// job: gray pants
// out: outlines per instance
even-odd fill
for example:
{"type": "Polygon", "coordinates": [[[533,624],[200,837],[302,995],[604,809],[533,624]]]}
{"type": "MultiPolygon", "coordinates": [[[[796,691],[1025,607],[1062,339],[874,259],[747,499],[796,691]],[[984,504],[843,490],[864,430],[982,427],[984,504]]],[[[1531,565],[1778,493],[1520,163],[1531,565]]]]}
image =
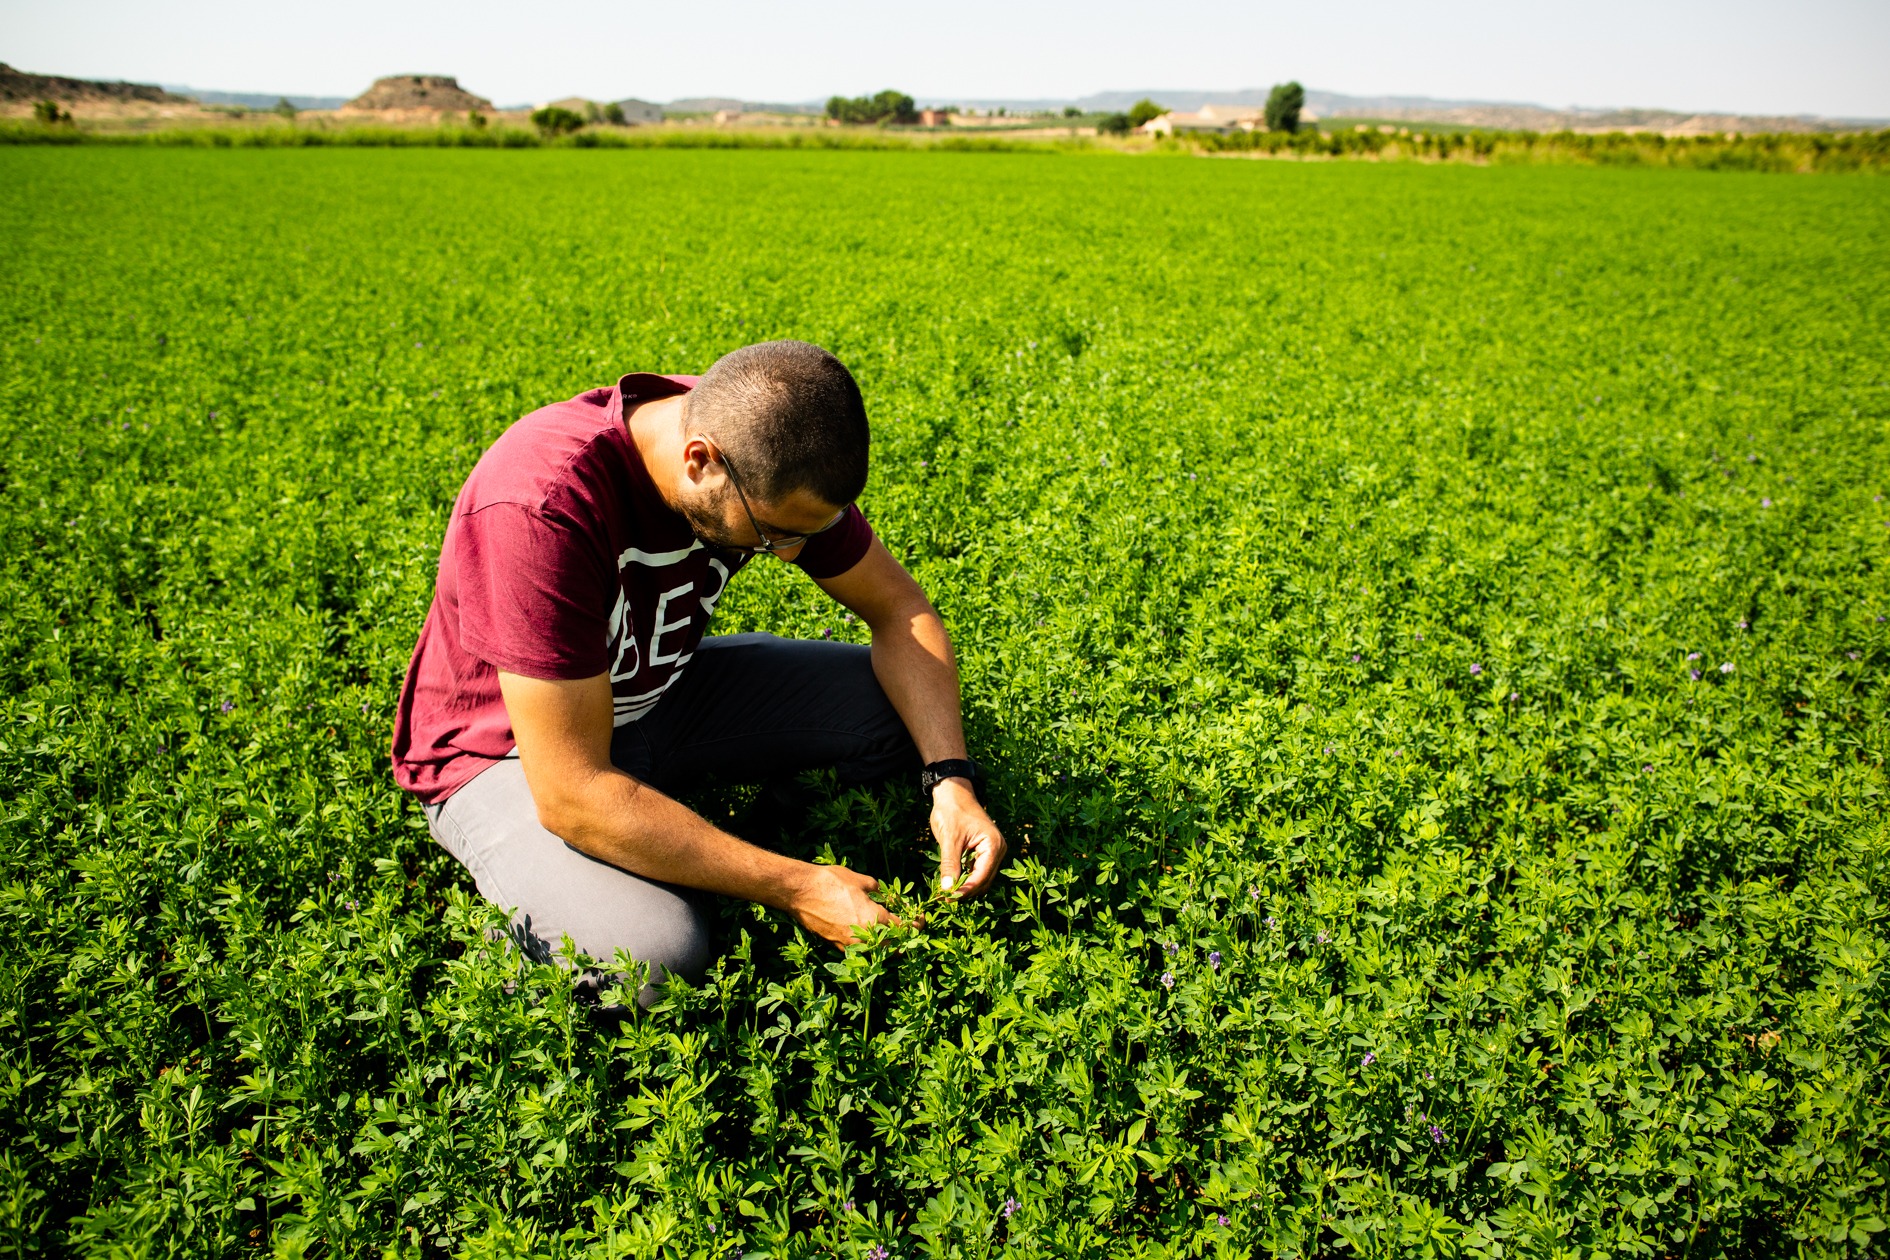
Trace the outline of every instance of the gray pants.
{"type": "MultiPolygon", "coordinates": [[[[672,791],[704,781],[743,782],[832,767],[844,782],[859,783],[918,767],[918,755],[900,718],[879,686],[865,646],[748,634],[705,638],[685,671],[651,712],[613,732],[612,760],[619,768],[660,790],[672,791]]],[[[511,912],[514,938],[529,956],[551,961],[565,935],[589,957],[607,965],[620,949],[649,968],[653,983],[671,972],[698,981],[715,953],[708,894],[644,878],[589,857],[543,828],[516,756],[494,763],[439,804],[424,807],[432,836],[469,870],[482,897],[511,912]]],[[[641,1006],[656,1000],[648,984],[638,996],[641,1006]]],[[[594,971],[586,976],[587,988],[602,981],[594,971]]]]}

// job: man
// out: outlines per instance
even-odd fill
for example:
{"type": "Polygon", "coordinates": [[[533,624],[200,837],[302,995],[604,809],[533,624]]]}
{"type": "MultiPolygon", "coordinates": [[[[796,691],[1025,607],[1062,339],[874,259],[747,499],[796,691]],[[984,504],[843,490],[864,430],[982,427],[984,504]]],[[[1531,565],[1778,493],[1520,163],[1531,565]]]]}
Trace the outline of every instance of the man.
{"type": "Polygon", "coordinates": [[[956,664],[943,624],[919,586],[876,537],[855,502],[867,480],[868,422],[858,386],[839,360],[808,343],[779,340],[726,354],[701,378],[636,374],[521,418],[480,458],[457,498],[444,536],[435,597],[410,662],[391,751],[397,782],[421,800],[432,836],[469,869],[482,896],[512,912],[515,939],[535,958],[550,959],[563,937],[605,964],[621,949],[651,971],[699,979],[712,955],[699,889],[760,902],[789,912],[808,930],[843,948],[889,914],[869,897],[877,881],[843,867],[814,865],[755,846],[721,830],[665,793],[707,776],[746,781],[833,766],[847,783],[923,768],[944,887],[959,897],[986,891],[1006,850],[1002,835],[980,803],[963,741],[956,664]],[[871,647],[750,635],[703,638],[715,605],[738,569],[760,554],[792,562],[871,628],[871,647]]]}

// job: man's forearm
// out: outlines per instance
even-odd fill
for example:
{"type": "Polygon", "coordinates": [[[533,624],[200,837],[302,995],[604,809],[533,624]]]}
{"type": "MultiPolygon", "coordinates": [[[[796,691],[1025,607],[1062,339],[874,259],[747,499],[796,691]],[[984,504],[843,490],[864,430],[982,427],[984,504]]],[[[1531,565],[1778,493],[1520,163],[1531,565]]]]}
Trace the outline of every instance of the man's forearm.
{"type": "Polygon", "coordinates": [[[873,627],[872,660],[876,677],[910,733],[924,762],[966,757],[961,714],[959,678],[951,644],[941,618],[928,603],[915,603],[901,614],[873,627]]]}
{"type": "Polygon", "coordinates": [[[646,878],[729,895],[789,910],[815,867],[756,846],[724,832],[681,803],[619,771],[597,774],[558,815],[546,820],[547,827],[579,851],[646,878]]]}

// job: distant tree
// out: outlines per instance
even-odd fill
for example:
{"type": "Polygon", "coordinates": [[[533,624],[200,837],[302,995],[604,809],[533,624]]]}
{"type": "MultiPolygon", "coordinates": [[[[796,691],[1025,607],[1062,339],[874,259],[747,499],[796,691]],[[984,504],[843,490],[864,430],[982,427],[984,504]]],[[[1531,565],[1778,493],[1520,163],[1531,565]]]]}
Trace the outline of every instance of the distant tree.
{"type": "Polygon", "coordinates": [[[63,111],[57,103],[49,99],[42,99],[34,104],[34,119],[44,125],[53,125],[73,122],[72,116],[69,112],[63,111]]]}
{"type": "Polygon", "coordinates": [[[602,108],[597,102],[587,101],[585,105],[585,115],[588,123],[597,123],[605,121],[605,115],[602,108]]]}
{"type": "Polygon", "coordinates": [[[827,101],[826,115],[839,122],[860,125],[881,124],[914,125],[919,119],[914,99],[909,95],[888,88],[870,97],[849,98],[835,95],[827,101]]]}
{"type": "Polygon", "coordinates": [[[1133,105],[1127,114],[1131,129],[1137,128],[1169,111],[1164,107],[1145,97],[1133,105]]]}
{"type": "Polygon", "coordinates": [[[294,105],[285,97],[279,97],[277,104],[273,108],[275,113],[288,120],[293,121],[299,112],[294,105]]]}
{"type": "Polygon", "coordinates": [[[1272,87],[1265,105],[1265,123],[1269,131],[1297,132],[1305,102],[1304,88],[1295,80],[1272,87]]]}
{"type": "Polygon", "coordinates": [[[573,111],[557,106],[547,106],[532,112],[530,120],[544,136],[552,137],[580,130],[585,124],[585,119],[573,111]]]}
{"type": "Polygon", "coordinates": [[[1105,115],[1098,120],[1097,127],[1098,132],[1103,134],[1126,135],[1133,129],[1130,114],[1117,112],[1105,115]]]}
{"type": "Polygon", "coordinates": [[[467,119],[468,124],[475,128],[483,128],[487,126],[488,121],[485,115],[476,109],[468,110],[467,119]]]}
{"type": "Polygon", "coordinates": [[[1063,108],[1063,116],[1067,118],[1081,117],[1084,111],[1079,107],[1074,105],[1070,105],[1063,108]]]}
{"type": "Polygon", "coordinates": [[[603,111],[604,121],[614,125],[624,125],[626,121],[626,116],[620,103],[612,102],[605,106],[603,111]]]}

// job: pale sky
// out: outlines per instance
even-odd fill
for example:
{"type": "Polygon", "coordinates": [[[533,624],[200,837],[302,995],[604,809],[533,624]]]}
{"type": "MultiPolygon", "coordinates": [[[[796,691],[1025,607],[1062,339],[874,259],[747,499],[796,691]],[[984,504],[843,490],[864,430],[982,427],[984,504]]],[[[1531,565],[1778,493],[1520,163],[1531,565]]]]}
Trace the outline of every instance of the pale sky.
{"type": "Polygon", "coordinates": [[[1436,0],[1428,4],[1360,0],[1338,7],[1272,0],[1204,0],[1183,6],[1104,0],[823,0],[816,4],[723,0],[713,4],[616,0],[554,0],[544,5],[472,0],[325,0],[318,4],[240,0],[0,0],[0,61],[41,73],[184,84],[210,90],[349,96],[385,73],[446,73],[501,105],[562,97],[671,99],[704,95],[793,102],[895,87],[925,99],[1072,98],[1103,90],[1149,88],[1233,90],[1296,78],[1309,88],[1361,95],[1392,94],[1569,105],[1890,118],[1890,0],[1803,0],[1791,5],[1740,0],[1592,0],[1586,4],[1436,0]]]}

